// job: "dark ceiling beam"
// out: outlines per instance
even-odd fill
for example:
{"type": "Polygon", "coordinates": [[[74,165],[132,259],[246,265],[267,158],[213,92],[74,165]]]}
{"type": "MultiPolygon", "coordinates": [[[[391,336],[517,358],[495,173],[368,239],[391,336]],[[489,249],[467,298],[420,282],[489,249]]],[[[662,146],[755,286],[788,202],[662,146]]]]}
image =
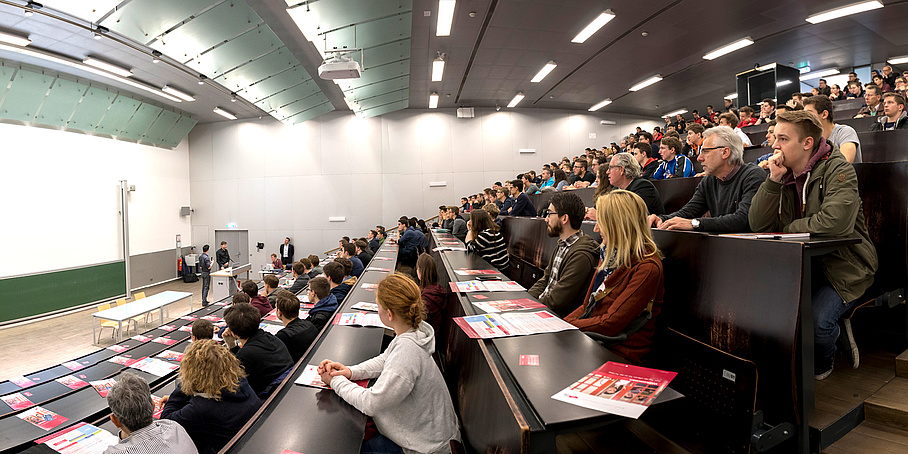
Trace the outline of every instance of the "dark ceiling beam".
{"type": "Polygon", "coordinates": [[[487,30],[498,4],[498,0],[492,0],[489,6],[479,33],[476,40],[469,60],[461,80],[455,100],[455,104],[460,102],[461,95],[467,80],[476,56],[479,51],[484,35],[487,30]]]}
{"type": "Polygon", "coordinates": [[[286,10],[288,6],[284,0],[258,0],[247,2],[251,9],[260,16],[297,59],[313,79],[319,88],[336,110],[349,111],[342,91],[338,85],[330,81],[318,78],[318,68],[323,61],[321,56],[314,44],[306,39],[286,10]]]}

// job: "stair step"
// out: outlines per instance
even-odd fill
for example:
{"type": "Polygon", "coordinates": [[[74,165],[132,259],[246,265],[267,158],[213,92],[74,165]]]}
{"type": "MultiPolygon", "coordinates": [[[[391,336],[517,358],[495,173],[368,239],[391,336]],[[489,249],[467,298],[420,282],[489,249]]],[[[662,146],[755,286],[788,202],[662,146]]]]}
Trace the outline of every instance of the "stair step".
{"type": "Polygon", "coordinates": [[[847,454],[871,452],[881,454],[898,454],[908,451],[908,432],[883,425],[876,422],[865,421],[835,443],[823,450],[823,454],[847,454]]]}
{"type": "Polygon", "coordinates": [[[897,356],[895,361],[896,363],[896,375],[899,377],[908,378],[908,349],[906,351],[897,356]]]}
{"type": "Polygon", "coordinates": [[[908,378],[896,377],[865,401],[865,420],[871,421],[889,426],[901,430],[908,430],[908,378]]]}

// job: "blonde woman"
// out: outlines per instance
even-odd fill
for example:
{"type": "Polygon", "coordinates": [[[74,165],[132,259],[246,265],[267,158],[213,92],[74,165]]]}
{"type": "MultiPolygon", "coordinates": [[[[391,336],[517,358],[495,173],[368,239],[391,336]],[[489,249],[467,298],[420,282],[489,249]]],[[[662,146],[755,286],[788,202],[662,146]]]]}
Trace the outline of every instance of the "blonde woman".
{"type": "Polygon", "coordinates": [[[249,385],[238,359],[225,347],[208,338],[191,343],[186,350],[178,375],[180,380],[174,392],[162,399],[165,403],[161,417],[178,423],[185,428],[195,444],[200,454],[212,454],[218,451],[234,436],[259,408],[261,402],[249,385]]]}
{"type": "Polygon", "coordinates": [[[330,360],[322,361],[318,370],[323,381],[331,386],[341,398],[374,419],[379,434],[364,441],[360,452],[450,453],[449,440],[460,439],[457,420],[446,384],[431,356],[434,350],[434,330],[424,319],[425,310],[418,285],[409,277],[396,272],[382,280],[376,289],[376,301],[379,306],[378,312],[382,323],[394,330],[396,336],[382,354],[357,365],[348,367],[330,360]],[[350,380],[378,378],[374,385],[368,388],[359,387],[350,380]]]}
{"type": "Polygon", "coordinates": [[[614,190],[598,198],[596,205],[597,224],[595,230],[602,235],[602,248],[600,265],[593,282],[592,293],[587,302],[568,315],[565,320],[581,329],[613,337],[622,332],[648,308],[653,317],[641,328],[629,336],[627,340],[610,348],[633,363],[640,363],[650,348],[655,328],[655,319],[661,310],[664,292],[662,263],[659,250],[652,238],[647,221],[647,209],[642,199],[637,195],[627,190],[614,190]]]}

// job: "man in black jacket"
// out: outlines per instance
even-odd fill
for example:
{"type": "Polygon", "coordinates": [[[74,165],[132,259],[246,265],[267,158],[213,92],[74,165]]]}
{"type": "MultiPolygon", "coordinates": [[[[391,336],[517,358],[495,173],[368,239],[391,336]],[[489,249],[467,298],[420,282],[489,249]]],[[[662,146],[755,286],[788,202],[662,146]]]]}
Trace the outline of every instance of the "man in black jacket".
{"type": "Polygon", "coordinates": [[[224,341],[234,355],[238,358],[246,373],[250,386],[256,394],[260,394],[267,389],[271,383],[294,364],[291,356],[283,342],[271,334],[259,328],[261,317],[259,310],[250,304],[240,303],[229,307],[224,312],[224,318],[228,328],[223,334],[224,341]]]}
{"type": "Polygon", "coordinates": [[[635,193],[642,198],[647,207],[648,213],[659,215],[664,214],[664,206],[657,188],[647,179],[641,177],[641,169],[636,159],[628,153],[619,153],[611,158],[607,175],[611,185],[617,188],[627,190],[635,193]]]}
{"type": "Polygon", "coordinates": [[[278,297],[276,307],[276,314],[279,320],[284,324],[284,328],[277,332],[275,336],[283,342],[287,348],[291,356],[295,364],[303,355],[317,336],[319,331],[313,323],[307,320],[299,320],[300,302],[296,297],[287,295],[282,295],[278,297]]]}
{"type": "Polygon", "coordinates": [[[216,253],[216,261],[218,265],[218,269],[221,270],[230,267],[230,255],[227,249],[227,242],[223,240],[220,244],[220,249],[216,253]]]}
{"type": "Polygon", "coordinates": [[[698,158],[706,175],[699,183],[691,200],[679,210],[667,215],[650,214],[649,221],[651,225],[666,230],[689,230],[712,232],[750,232],[748,213],[753,197],[766,177],[766,172],[751,163],[743,163],[743,142],[734,130],[725,126],[718,126],[705,131],[704,135],[705,139],[698,158]],[[701,219],[709,211],[710,217],[701,219]]]}
{"type": "Polygon", "coordinates": [[[280,256],[281,260],[285,267],[289,269],[293,262],[294,246],[290,242],[290,238],[286,237],[283,244],[280,247],[280,256]]]}

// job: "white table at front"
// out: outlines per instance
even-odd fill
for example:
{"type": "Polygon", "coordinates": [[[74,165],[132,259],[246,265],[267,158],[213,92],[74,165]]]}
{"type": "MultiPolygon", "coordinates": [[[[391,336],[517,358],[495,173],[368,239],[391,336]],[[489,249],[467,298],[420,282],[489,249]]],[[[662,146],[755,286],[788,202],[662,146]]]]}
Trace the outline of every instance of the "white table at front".
{"type": "MultiPolygon", "coordinates": [[[[118,321],[117,341],[121,341],[122,331],[122,323],[134,317],[148,313],[166,306],[186,298],[190,298],[190,313],[192,310],[192,298],[193,294],[190,292],[166,291],[127,304],[102,311],[99,311],[92,314],[94,318],[99,320],[99,325],[101,320],[118,321]]],[[[96,339],[94,320],[92,321],[93,335],[93,340],[96,339]]],[[[164,312],[162,309],[160,319],[162,326],[164,322],[164,312]]]]}

